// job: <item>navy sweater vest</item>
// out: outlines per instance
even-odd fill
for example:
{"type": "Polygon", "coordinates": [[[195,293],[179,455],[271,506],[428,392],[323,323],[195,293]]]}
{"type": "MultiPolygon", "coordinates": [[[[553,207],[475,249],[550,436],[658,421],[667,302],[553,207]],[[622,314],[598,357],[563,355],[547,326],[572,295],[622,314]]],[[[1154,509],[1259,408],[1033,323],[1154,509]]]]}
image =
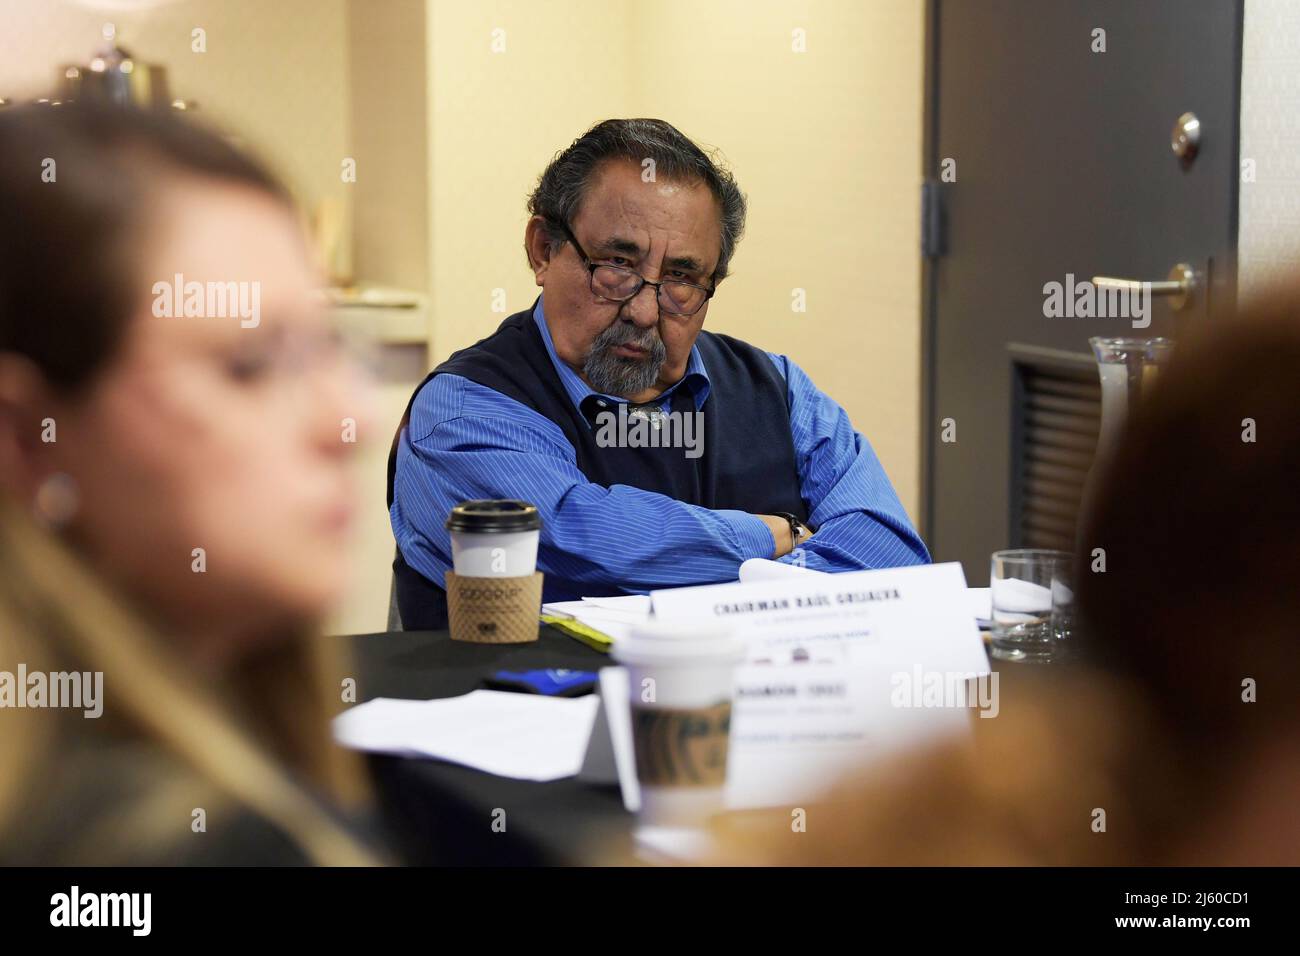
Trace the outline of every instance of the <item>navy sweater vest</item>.
{"type": "MultiPolygon", "coordinates": [[[[419,385],[408,406],[389,457],[388,500],[392,504],[397,448],[417,394],[437,374],[455,374],[507,396],[554,422],[574,448],[577,466],[591,482],[606,486],[622,483],[714,510],[731,509],[757,514],[790,512],[806,522],[807,509],[801,495],[784,380],[766,353],[729,336],[702,331],[696,339],[710,382],[710,394],[704,405],[702,455],[690,459],[680,447],[600,447],[594,416],[601,411],[590,397],[581,412],[575,408],[553,364],[530,309],[508,317],[491,336],[450,356],[419,385]]],[[[394,563],[398,607],[406,630],[446,628],[446,592],[407,565],[399,552],[394,563]]],[[[671,410],[687,413],[696,411],[689,387],[683,386],[673,393],[671,410]]],[[[501,476],[500,497],[528,497],[510,487],[509,476],[501,476]]],[[[546,600],[571,598],[548,587],[546,600]]]]}

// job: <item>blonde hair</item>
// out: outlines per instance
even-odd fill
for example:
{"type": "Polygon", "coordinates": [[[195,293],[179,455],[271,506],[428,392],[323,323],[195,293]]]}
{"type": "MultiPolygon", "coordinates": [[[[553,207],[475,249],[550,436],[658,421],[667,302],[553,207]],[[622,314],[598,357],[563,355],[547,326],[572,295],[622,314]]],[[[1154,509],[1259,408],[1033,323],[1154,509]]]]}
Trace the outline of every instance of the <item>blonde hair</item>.
{"type": "MultiPolygon", "coordinates": [[[[358,758],[334,745],[327,730],[331,710],[340,709],[338,642],[305,634],[293,636],[242,665],[228,678],[226,691],[206,683],[156,631],[104,585],[73,551],[9,502],[0,497],[0,670],[22,661],[30,668],[100,671],[105,675],[105,726],[163,756],[173,786],[157,788],[99,827],[116,841],[155,842],[168,832],[146,806],[152,800],[160,805],[185,782],[220,804],[224,799],[255,813],[283,833],[315,864],[360,865],[381,862],[316,803],[295,778],[346,808],[361,803],[367,794],[358,758]]],[[[8,728],[0,737],[0,852],[23,824],[19,811],[35,797],[24,784],[102,731],[99,723],[49,711],[7,710],[0,713],[8,728]]],[[[113,857],[91,832],[81,834],[83,855],[113,857]]]]}

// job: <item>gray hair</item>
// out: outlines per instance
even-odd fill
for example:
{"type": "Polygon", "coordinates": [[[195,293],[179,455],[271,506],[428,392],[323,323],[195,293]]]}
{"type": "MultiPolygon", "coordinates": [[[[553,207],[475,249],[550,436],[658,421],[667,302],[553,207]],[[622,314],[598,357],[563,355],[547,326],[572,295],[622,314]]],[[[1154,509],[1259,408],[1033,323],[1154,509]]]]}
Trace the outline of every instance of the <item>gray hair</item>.
{"type": "Polygon", "coordinates": [[[671,181],[703,182],[711,191],[720,206],[721,251],[712,278],[715,284],[727,276],[729,263],[745,226],[746,200],[730,171],[683,133],[661,119],[610,119],[598,123],[551,160],[528,200],[529,213],[543,218],[552,248],[566,241],[565,229],[577,213],[598,165],[609,159],[629,159],[640,165],[653,159],[655,174],[671,181]]]}

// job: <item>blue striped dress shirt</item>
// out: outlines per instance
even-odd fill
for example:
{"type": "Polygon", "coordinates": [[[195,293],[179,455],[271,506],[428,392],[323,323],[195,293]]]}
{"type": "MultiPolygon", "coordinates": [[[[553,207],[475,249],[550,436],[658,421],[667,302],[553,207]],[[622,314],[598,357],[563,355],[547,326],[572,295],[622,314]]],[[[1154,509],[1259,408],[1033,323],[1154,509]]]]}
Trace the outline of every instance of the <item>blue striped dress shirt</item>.
{"type": "MultiPolygon", "coordinates": [[[[739,564],[748,558],[773,558],[776,543],[763,521],[745,512],[704,508],[628,485],[595,485],[577,468],[575,450],[554,422],[503,394],[451,373],[434,377],[416,396],[398,451],[391,524],[402,555],[411,567],[440,586],[451,563],[449,535],[443,526],[450,509],[460,501],[478,498],[519,498],[535,504],[543,518],[537,568],[545,573],[547,600],[651,591],[658,588],[736,580],[739,564]]],[[[834,572],[925,563],[930,558],[868,441],[854,430],[846,413],[788,357],[767,353],[785,381],[801,490],[816,534],[783,562],[834,572]]],[[[575,407],[594,392],[555,352],[540,298],[533,314],[550,357],[575,407]]],[[[698,348],[692,349],[684,377],[661,396],[665,409],[677,388],[689,388],[697,410],[709,399],[710,381],[698,348]]],[[[627,401],[614,396],[601,396],[613,404],[627,401]]]]}

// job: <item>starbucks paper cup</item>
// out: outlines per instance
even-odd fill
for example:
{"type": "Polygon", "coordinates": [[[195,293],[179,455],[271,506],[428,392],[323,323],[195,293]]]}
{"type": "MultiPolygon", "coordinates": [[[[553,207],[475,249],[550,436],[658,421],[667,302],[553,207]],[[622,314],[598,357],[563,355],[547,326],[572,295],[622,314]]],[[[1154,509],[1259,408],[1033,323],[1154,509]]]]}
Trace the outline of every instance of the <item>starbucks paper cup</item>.
{"type": "Polygon", "coordinates": [[[637,628],[613,646],[612,656],[628,670],[633,741],[641,799],[641,819],[651,825],[695,826],[723,809],[728,759],[735,670],[743,656],[743,646],[728,631],[711,624],[695,628],[651,623],[637,628]]]}

